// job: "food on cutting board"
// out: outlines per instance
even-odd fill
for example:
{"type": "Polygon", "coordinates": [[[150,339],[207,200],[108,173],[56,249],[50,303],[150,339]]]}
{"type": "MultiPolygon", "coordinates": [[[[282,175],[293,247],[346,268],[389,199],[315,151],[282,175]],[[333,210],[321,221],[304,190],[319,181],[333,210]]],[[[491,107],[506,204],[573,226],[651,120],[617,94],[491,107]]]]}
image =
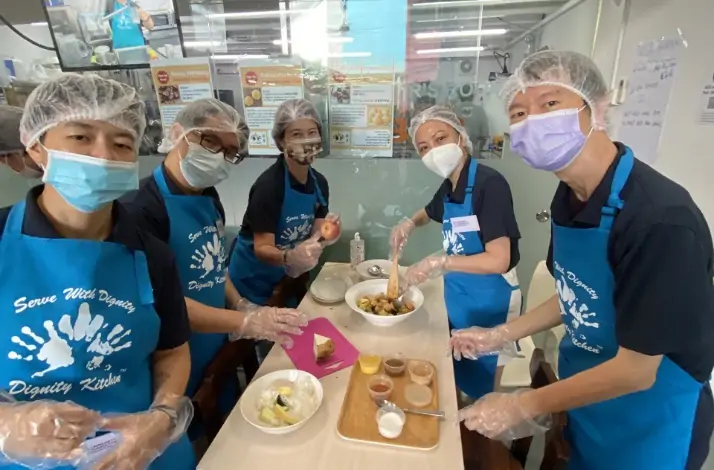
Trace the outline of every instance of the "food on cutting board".
{"type": "Polygon", "coordinates": [[[360,366],[360,370],[366,375],[371,375],[375,374],[379,371],[381,364],[381,356],[367,353],[359,355],[358,360],[360,366]]]}
{"type": "Polygon", "coordinates": [[[314,338],[314,353],[316,362],[323,361],[329,357],[334,353],[335,349],[334,342],[328,337],[323,336],[315,333],[314,338]]]}
{"type": "Polygon", "coordinates": [[[406,300],[399,302],[388,298],[386,294],[378,293],[380,294],[363,296],[357,300],[357,307],[365,312],[383,316],[391,316],[409,313],[415,310],[414,304],[406,300]]]}
{"type": "Polygon", "coordinates": [[[276,427],[284,427],[296,424],[310,416],[315,410],[319,404],[312,383],[306,380],[295,382],[280,380],[270,385],[261,395],[258,405],[259,420],[269,426],[276,427]]]}

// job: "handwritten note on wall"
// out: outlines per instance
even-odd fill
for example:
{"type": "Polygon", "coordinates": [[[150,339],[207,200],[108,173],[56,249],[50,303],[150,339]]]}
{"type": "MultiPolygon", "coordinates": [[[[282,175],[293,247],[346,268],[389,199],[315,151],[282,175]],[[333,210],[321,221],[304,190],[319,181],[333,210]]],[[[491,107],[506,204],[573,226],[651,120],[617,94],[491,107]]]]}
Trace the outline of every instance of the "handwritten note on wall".
{"type": "Polygon", "coordinates": [[[622,118],[617,139],[632,147],[636,157],[645,162],[653,163],[657,157],[668,104],[678,62],[678,56],[683,46],[681,38],[665,39],[646,42],[639,45],[633,71],[629,79],[627,98],[622,107],[622,118]]]}

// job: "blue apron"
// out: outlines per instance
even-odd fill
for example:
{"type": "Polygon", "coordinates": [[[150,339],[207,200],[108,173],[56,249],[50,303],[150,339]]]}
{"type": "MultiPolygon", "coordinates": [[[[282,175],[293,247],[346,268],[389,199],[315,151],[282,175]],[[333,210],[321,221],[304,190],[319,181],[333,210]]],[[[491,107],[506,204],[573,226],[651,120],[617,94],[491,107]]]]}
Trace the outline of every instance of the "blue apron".
{"type": "MultiPolygon", "coordinates": [[[[662,360],[653,388],[569,411],[567,432],[571,447],[571,455],[568,468],[575,470],[633,470],[637,469],[682,470],[686,465],[699,396],[703,386],[665,356],[662,360]]],[[[625,206],[619,195],[629,176],[634,158],[629,147],[620,160],[616,169],[608,201],[602,210],[601,222],[597,228],[585,229],[562,227],[553,222],[553,251],[554,271],[563,321],[567,334],[560,342],[559,373],[563,380],[597,366],[615,357],[619,348],[615,326],[616,319],[613,301],[614,279],[608,260],[608,242],[611,228],[616,215],[625,206]]]]}
{"type": "Polygon", "coordinates": [[[126,48],[133,47],[144,46],[145,42],[138,19],[138,14],[132,7],[127,4],[122,4],[116,1],[114,3],[114,12],[124,9],[122,12],[115,15],[111,18],[111,23],[113,42],[113,49],[126,48]]]}
{"type": "MultiPolygon", "coordinates": [[[[175,256],[182,284],[184,296],[214,308],[225,308],[226,297],[225,288],[225,233],[221,215],[212,197],[199,195],[176,195],[171,193],[166,183],[162,164],[154,172],[154,177],[165,204],[170,221],[170,231],[169,244],[175,256]]],[[[227,339],[227,334],[192,333],[189,343],[192,363],[187,395],[192,397],[198,389],[206,367],[227,339]]]]}
{"type": "MultiPolygon", "coordinates": [[[[3,326],[0,344],[0,387],[19,401],[49,400],[72,401],[90,409],[105,413],[133,413],[146,411],[153,402],[151,358],[158,341],[160,321],[154,309],[154,298],[145,254],[115,243],[72,239],[45,239],[22,234],[25,206],[24,200],[11,209],[0,245],[0,277],[5,280],[0,293],[3,326]]],[[[151,470],[193,469],[196,465],[191,444],[185,436],[150,466],[151,470]]],[[[19,469],[27,467],[11,465],[3,468],[19,469]]]]}
{"type": "MultiPolygon", "coordinates": [[[[451,328],[462,329],[474,326],[485,328],[495,327],[506,321],[512,294],[519,289],[517,285],[512,287],[501,274],[474,274],[458,272],[449,272],[444,277],[445,301],[451,328]]],[[[485,252],[479,235],[479,230],[461,231],[460,229],[454,230],[454,221],[458,226],[474,217],[472,200],[478,166],[477,160],[472,159],[469,165],[468,183],[463,204],[452,203],[445,195],[442,231],[444,248],[447,254],[468,256],[485,252]]],[[[472,399],[477,399],[493,391],[498,356],[489,356],[473,360],[454,361],[454,369],[457,387],[472,399]]]]}
{"type": "MultiPolygon", "coordinates": [[[[229,269],[230,279],[242,296],[259,305],[265,305],[272,294],[274,288],[286,274],[283,266],[273,266],[259,260],[255,255],[253,238],[239,235],[234,244],[229,269]]],[[[283,161],[284,171],[284,183],[285,189],[280,218],[275,236],[276,247],[280,249],[290,249],[311,236],[315,218],[315,211],[318,205],[326,205],[317,180],[311,168],[309,172],[314,181],[315,191],[310,194],[302,193],[291,188],[287,166],[283,161]]],[[[296,307],[299,299],[291,299],[292,303],[291,307],[296,307]]]]}

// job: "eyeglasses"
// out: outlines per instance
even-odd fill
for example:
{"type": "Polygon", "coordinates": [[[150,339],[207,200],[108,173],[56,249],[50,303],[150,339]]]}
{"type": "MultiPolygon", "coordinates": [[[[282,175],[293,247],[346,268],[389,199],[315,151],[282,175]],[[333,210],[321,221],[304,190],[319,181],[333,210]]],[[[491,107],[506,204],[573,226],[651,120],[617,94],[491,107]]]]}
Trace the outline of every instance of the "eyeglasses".
{"type": "Polygon", "coordinates": [[[198,131],[194,131],[200,138],[199,145],[208,151],[214,154],[223,153],[224,159],[230,163],[236,165],[243,161],[246,155],[240,153],[240,150],[230,149],[223,146],[219,139],[211,135],[202,133],[198,131]]]}

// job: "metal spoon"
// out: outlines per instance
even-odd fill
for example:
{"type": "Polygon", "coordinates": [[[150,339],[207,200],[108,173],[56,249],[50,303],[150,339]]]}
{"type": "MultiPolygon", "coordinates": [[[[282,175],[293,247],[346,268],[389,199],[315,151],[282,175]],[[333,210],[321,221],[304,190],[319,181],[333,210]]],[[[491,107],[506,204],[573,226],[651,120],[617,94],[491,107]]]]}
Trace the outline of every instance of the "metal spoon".
{"type": "Polygon", "coordinates": [[[367,269],[368,274],[375,277],[381,277],[385,278],[388,277],[388,273],[385,272],[381,267],[377,265],[373,265],[367,269]]]}
{"type": "MultiPolygon", "coordinates": [[[[408,413],[418,415],[428,416],[440,418],[444,418],[445,414],[443,411],[434,411],[416,410],[401,408],[405,413],[408,413]]],[[[377,403],[378,407],[382,408],[391,409],[400,409],[397,405],[387,400],[378,400],[377,403]]]]}

